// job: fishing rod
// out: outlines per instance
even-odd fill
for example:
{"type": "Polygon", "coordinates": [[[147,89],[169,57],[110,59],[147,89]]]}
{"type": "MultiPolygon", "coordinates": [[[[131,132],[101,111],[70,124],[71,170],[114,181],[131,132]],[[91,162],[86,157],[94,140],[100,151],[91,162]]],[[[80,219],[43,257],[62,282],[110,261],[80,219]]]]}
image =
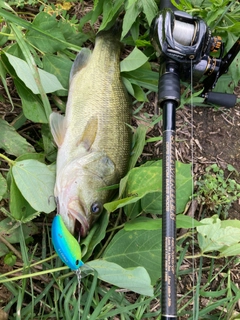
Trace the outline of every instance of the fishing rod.
{"type": "Polygon", "coordinates": [[[236,96],[232,94],[212,92],[219,77],[223,74],[227,72],[228,68],[240,50],[240,37],[227,54],[223,57],[224,46],[220,37],[213,37],[210,30],[204,21],[198,18],[181,11],[176,11],[169,0],[160,0],[160,11],[157,17],[153,21],[151,33],[151,39],[154,47],[160,54],[160,64],[158,94],[158,101],[162,110],[163,118],[163,141],[162,184],[162,285],[161,304],[162,320],[173,320],[177,319],[177,291],[176,268],[176,199],[175,176],[175,142],[176,122],[175,118],[176,110],[180,103],[180,80],[190,80],[192,74],[195,81],[200,81],[203,76],[204,80],[202,81],[203,89],[201,95],[205,100],[206,103],[211,103],[230,108],[234,106],[236,102],[236,96]],[[212,52],[217,52],[220,51],[220,55],[218,58],[210,56],[212,52]]]}

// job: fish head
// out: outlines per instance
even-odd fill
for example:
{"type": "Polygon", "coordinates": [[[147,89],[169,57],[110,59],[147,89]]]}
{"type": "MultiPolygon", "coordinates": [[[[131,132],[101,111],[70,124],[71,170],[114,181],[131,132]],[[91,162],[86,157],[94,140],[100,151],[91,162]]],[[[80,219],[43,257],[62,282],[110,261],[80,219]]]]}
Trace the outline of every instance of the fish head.
{"type": "Polygon", "coordinates": [[[58,204],[58,212],[61,216],[68,230],[73,234],[76,232],[82,237],[86,236],[93,223],[98,219],[102,212],[104,203],[106,202],[109,196],[110,191],[103,188],[117,182],[116,181],[116,177],[117,175],[116,168],[112,160],[103,152],[93,152],[79,159],[76,159],[72,161],[58,174],[55,187],[55,194],[58,204]]]}

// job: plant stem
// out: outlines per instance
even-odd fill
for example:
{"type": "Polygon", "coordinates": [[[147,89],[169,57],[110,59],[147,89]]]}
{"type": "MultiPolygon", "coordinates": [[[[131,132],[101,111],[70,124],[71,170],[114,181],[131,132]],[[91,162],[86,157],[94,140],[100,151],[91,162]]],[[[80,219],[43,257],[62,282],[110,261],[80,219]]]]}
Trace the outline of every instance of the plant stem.
{"type": "Polygon", "coordinates": [[[9,165],[9,166],[13,166],[15,163],[16,162],[10,159],[4,155],[0,153],[0,158],[4,159],[9,165]]]}
{"type": "Polygon", "coordinates": [[[20,260],[22,260],[22,258],[21,254],[7,241],[1,234],[0,237],[1,242],[5,244],[20,260]]]}

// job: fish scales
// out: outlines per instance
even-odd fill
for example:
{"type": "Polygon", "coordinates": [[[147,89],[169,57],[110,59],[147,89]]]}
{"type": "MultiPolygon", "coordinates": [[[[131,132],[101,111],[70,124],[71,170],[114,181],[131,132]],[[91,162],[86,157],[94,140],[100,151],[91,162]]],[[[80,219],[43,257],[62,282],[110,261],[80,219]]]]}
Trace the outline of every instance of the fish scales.
{"type": "Polygon", "coordinates": [[[59,213],[70,232],[74,233],[75,221],[78,220],[81,226],[80,231],[81,235],[85,236],[91,225],[97,218],[102,210],[102,205],[109,200],[109,191],[104,191],[100,188],[117,183],[126,172],[130,153],[130,131],[127,125],[130,121],[130,108],[128,96],[121,80],[119,63],[120,55],[120,43],[116,36],[109,32],[102,32],[97,36],[94,50],[91,55],[88,49],[83,49],[77,57],[72,68],[70,78],[70,85],[66,113],[64,118],[53,113],[50,118],[51,131],[58,146],[56,183],[55,188],[55,195],[58,200],[59,213]]]}

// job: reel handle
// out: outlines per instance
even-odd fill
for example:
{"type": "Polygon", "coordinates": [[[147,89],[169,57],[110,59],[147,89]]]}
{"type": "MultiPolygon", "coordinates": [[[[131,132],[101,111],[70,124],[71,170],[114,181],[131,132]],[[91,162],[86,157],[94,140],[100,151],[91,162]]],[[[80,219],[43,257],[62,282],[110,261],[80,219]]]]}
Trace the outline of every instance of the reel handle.
{"type": "Polygon", "coordinates": [[[231,108],[235,106],[237,98],[235,94],[222,93],[209,91],[202,96],[205,98],[205,102],[208,103],[218,105],[222,107],[229,108],[231,108]]]}

